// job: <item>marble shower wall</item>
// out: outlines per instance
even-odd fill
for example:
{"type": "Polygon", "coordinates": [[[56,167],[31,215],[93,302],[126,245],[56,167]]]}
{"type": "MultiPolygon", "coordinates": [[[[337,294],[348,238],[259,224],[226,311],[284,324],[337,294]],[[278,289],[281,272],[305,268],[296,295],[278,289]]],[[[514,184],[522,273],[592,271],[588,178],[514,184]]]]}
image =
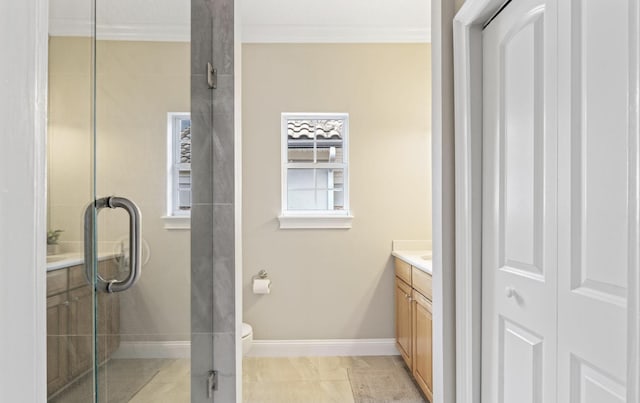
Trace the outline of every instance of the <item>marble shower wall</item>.
{"type": "Polygon", "coordinates": [[[234,165],[234,0],[191,0],[191,88],[193,204],[191,215],[191,282],[192,286],[191,307],[192,347],[191,376],[191,403],[212,402],[207,396],[207,382],[208,372],[213,369],[219,371],[219,386],[213,397],[213,402],[232,403],[236,401],[235,332],[235,296],[234,165]],[[206,67],[210,61],[218,71],[218,89],[208,89],[206,67]]]}

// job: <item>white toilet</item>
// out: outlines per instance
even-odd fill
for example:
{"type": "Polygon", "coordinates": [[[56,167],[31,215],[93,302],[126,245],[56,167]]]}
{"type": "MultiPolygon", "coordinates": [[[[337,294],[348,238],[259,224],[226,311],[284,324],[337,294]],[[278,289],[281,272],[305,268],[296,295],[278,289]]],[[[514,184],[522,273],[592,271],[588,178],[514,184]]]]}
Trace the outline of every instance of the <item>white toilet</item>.
{"type": "Polygon", "coordinates": [[[253,331],[252,326],[246,323],[242,323],[242,339],[243,355],[246,355],[250,349],[253,341],[253,331]]]}

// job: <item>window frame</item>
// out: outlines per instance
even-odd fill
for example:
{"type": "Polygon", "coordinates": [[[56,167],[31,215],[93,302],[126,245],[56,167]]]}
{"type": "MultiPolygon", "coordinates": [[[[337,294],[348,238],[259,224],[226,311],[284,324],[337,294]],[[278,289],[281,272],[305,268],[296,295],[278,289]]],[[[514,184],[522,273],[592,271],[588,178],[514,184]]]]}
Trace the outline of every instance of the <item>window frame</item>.
{"type": "Polygon", "coordinates": [[[281,229],[289,229],[312,228],[321,229],[326,228],[347,229],[352,227],[352,216],[350,207],[349,142],[349,113],[301,113],[283,112],[281,118],[281,211],[278,217],[281,229]],[[342,137],[342,162],[338,163],[323,162],[319,167],[317,162],[299,162],[289,163],[288,158],[288,120],[330,120],[340,120],[344,122],[342,137]],[[297,169],[327,168],[343,169],[343,187],[344,206],[342,210],[288,210],[288,169],[297,169]]]}
{"type": "MultiPolygon", "coordinates": [[[[179,193],[178,189],[179,173],[180,169],[179,165],[180,141],[179,137],[180,129],[179,122],[187,119],[191,122],[191,117],[189,112],[167,112],[167,155],[166,210],[166,215],[162,217],[165,229],[190,229],[190,222],[191,210],[182,210],[175,207],[179,205],[179,193]]],[[[191,167],[189,167],[191,186],[193,185],[191,167]]]]}

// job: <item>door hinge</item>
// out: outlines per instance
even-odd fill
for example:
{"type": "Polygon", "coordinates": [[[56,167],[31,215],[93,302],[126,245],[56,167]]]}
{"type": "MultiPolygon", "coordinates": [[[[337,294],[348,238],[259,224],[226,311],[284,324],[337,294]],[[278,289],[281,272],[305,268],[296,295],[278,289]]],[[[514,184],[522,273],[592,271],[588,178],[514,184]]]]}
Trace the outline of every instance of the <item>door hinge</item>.
{"type": "Polygon", "coordinates": [[[207,394],[209,399],[212,399],[213,396],[213,392],[218,390],[218,371],[213,370],[209,372],[209,373],[207,385],[207,394]]]}
{"type": "Polygon", "coordinates": [[[217,69],[215,69],[211,63],[207,63],[207,76],[208,84],[210,89],[217,89],[217,69]]]}

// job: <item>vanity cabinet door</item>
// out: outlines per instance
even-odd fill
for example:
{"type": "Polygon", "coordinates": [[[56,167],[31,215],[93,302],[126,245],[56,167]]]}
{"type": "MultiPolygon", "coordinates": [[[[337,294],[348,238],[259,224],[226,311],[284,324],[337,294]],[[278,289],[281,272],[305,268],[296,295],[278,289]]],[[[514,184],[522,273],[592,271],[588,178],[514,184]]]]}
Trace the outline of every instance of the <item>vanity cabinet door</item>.
{"type": "Polygon", "coordinates": [[[90,369],[93,362],[93,351],[92,347],[93,329],[93,295],[90,287],[86,286],[69,292],[70,310],[69,319],[70,323],[69,330],[69,337],[70,349],[69,360],[71,376],[75,377],[90,369]]]}
{"type": "Polygon", "coordinates": [[[432,369],[432,303],[426,297],[415,291],[413,293],[414,308],[413,313],[413,375],[416,381],[430,401],[432,401],[433,378],[432,369]]]}
{"type": "Polygon", "coordinates": [[[399,350],[408,367],[412,369],[412,344],[411,340],[412,334],[412,321],[411,314],[412,310],[411,303],[411,287],[398,278],[396,278],[395,296],[396,304],[395,308],[396,312],[396,343],[399,350]]]}
{"type": "Polygon", "coordinates": [[[67,293],[58,294],[47,298],[47,391],[49,396],[57,391],[66,384],[69,378],[68,355],[68,306],[67,293]]]}
{"type": "MultiPolygon", "coordinates": [[[[98,344],[99,348],[98,355],[100,363],[108,360],[114,351],[119,347],[120,339],[120,297],[118,293],[98,293],[98,344]]],[[[115,260],[111,259],[99,262],[99,269],[102,276],[109,279],[118,277],[118,265],[115,260]]]]}
{"type": "Polygon", "coordinates": [[[99,362],[102,363],[109,359],[113,352],[119,347],[120,339],[120,310],[119,295],[115,293],[100,293],[98,296],[98,346],[99,350],[98,352],[99,362]]]}

